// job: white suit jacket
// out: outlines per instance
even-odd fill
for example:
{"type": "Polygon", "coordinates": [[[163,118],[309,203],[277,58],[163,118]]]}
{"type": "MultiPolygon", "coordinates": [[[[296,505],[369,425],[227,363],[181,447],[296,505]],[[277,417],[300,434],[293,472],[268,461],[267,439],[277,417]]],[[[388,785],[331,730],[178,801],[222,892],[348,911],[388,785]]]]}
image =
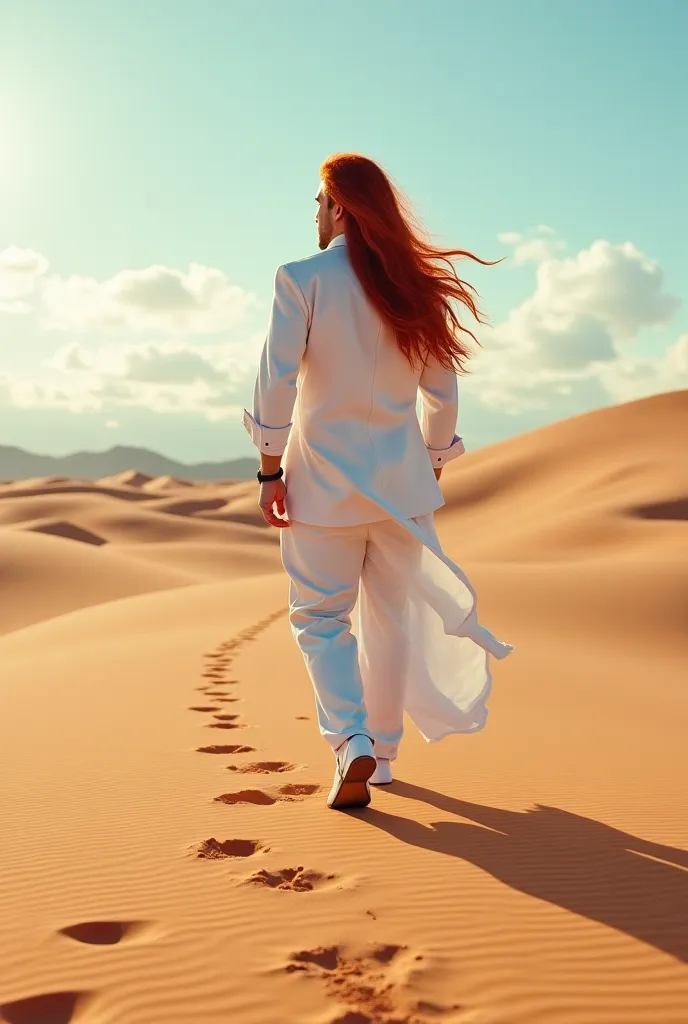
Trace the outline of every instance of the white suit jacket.
{"type": "Polygon", "coordinates": [[[273,306],[254,390],[252,413],[244,409],[243,422],[257,448],[272,455],[284,454],[287,518],[322,526],[346,526],[395,517],[406,519],[434,511],[445,503],[433,470],[463,453],[464,446],[456,431],[458,409],[457,376],[432,360],[421,370],[413,370],[397,346],[393,333],[370,303],[351,267],[345,237],[339,234],[319,253],[279,267],[275,277],[273,306]],[[421,422],[415,409],[419,388],[422,398],[421,422]]]}

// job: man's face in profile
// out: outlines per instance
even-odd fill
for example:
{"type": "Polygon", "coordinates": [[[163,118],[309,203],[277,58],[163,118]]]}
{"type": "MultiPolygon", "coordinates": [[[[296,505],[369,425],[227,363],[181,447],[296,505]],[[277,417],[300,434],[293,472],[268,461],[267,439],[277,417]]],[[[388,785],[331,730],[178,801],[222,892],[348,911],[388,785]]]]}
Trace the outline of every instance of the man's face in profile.
{"type": "Polygon", "coordinates": [[[321,182],[316,198],[318,204],[318,208],[315,219],[318,231],[318,245],[321,250],[327,248],[328,244],[332,240],[334,227],[334,204],[330,205],[328,197],[321,182]]]}

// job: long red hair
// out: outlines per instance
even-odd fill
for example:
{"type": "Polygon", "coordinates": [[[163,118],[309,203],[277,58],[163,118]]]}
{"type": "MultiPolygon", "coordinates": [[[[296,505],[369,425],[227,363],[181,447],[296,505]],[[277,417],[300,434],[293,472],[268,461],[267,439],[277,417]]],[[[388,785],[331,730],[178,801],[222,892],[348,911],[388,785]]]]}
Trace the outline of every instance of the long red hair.
{"type": "Polygon", "coordinates": [[[484,261],[467,251],[433,246],[413,216],[407,199],[377,163],[357,153],[336,153],[325,160],[320,169],[320,177],[330,204],[340,204],[345,210],[344,229],[352,267],[366,295],[382,317],[393,328],[399,347],[412,366],[419,360],[422,365],[431,354],[446,368],[463,374],[470,351],[462,338],[469,336],[479,345],[477,337],[459,321],[455,303],[465,306],[478,323],[486,323],[476,303],[478,293],[473,286],[459,278],[451,260],[458,258],[468,258],[487,266],[499,261],[484,261]]]}

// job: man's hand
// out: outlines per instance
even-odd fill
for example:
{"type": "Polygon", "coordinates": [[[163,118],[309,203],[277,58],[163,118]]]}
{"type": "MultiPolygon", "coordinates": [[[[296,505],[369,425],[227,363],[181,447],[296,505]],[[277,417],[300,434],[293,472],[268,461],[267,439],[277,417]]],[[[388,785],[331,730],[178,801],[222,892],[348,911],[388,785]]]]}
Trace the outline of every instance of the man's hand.
{"type": "Polygon", "coordinates": [[[439,481],[440,479],[443,467],[439,467],[441,468],[434,468],[434,472],[437,480],[439,481]]]}
{"type": "Polygon", "coordinates": [[[265,482],[260,485],[259,498],[259,504],[265,521],[269,525],[279,528],[288,527],[291,523],[285,518],[280,518],[275,514],[274,507],[280,516],[286,516],[285,504],[286,488],[283,478],[277,480],[265,482]]]}

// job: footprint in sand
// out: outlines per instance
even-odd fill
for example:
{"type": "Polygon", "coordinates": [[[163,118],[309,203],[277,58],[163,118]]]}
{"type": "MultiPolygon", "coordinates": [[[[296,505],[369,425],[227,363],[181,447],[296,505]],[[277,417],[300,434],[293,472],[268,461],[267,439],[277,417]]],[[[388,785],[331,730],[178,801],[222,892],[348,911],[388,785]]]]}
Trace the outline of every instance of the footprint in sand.
{"type": "Polygon", "coordinates": [[[221,802],[227,804],[243,804],[247,803],[259,805],[272,805],[278,802],[294,802],[306,796],[312,795],[320,790],[320,786],[313,784],[305,784],[303,785],[286,785],[277,790],[272,792],[254,789],[247,789],[232,793],[223,794],[215,798],[215,802],[221,802]]]}
{"type": "Polygon", "coordinates": [[[60,934],[82,943],[93,945],[116,945],[127,939],[131,939],[145,931],[148,923],[135,921],[90,921],[76,924],[60,929],[60,934]]]}
{"type": "Polygon", "coordinates": [[[265,761],[261,762],[255,762],[241,766],[231,765],[227,766],[227,770],[244,773],[257,774],[262,774],[283,773],[297,770],[298,766],[288,762],[276,761],[265,761]]]}
{"type": "Polygon", "coordinates": [[[189,706],[188,710],[198,712],[209,713],[214,712],[218,709],[214,706],[189,706]]]}
{"type": "Polygon", "coordinates": [[[317,871],[299,866],[297,867],[271,871],[263,870],[257,872],[246,879],[241,884],[249,884],[284,891],[307,892],[322,888],[333,888],[337,877],[333,874],[326,875],[317,871]]]}
{"type": "Polygon", "coordinates": [[[281,787],[279,793],[286,799],[293,799],[313,794],[320,791],[321,787],[316,784],[300,784],[288,784],[281,787]]]}
{"type": "Polygon", "coordinates": [[[255,840],[239,839],[233,839],[221,841],[212,837],[195,846],[195,854],[200,859],[244,858],[252,856],[260,852],[267,852],[270,848],[255,840]]]}
{"type": "Polygon", "coordinates": [[[448,1007],[411,997],[410,980],[421,971],[422,955],[413,955],[406,946],[387,944],[374,946],[358,954],[349,952],[338,946],[320,947],[294,953],[285,968],[287,972],[303,972],[305,976],[320,979],[328,996],[347,1008],[344,1012],[336,1011],[328,1024],[378,1024],[383,1021],[396,1024],[429,1024],[443,1018],[448,1023],[450,1017],[462,1009],[458,1004],[448,1007]]]}
{"type": "Polygon", "coordinates": [[[72,1020],[77,1009],[81,1007],[87,1000],[90,993],[79,991],[63,991],[44,994],[0,1005],[0,1019],[8,1024],[68,1024],[72,1020]]]}
{"type": "Polygon", "coordinates": [[[232,745],[213,745],[196,748],[197,752],[216,754],[232,754],[256,752],[256,748],[246,745],[234,744],[232,745]]]}
{"type": "Polygon", "coordinates": [[[276,802],[277,797],[265,792],[258,790],[251,790],[247,789],[236,793],[227,793],[214,798],[214,802],[220,802],[228,804],[243,804],[266,805],[271,805],[276,802]]]}

